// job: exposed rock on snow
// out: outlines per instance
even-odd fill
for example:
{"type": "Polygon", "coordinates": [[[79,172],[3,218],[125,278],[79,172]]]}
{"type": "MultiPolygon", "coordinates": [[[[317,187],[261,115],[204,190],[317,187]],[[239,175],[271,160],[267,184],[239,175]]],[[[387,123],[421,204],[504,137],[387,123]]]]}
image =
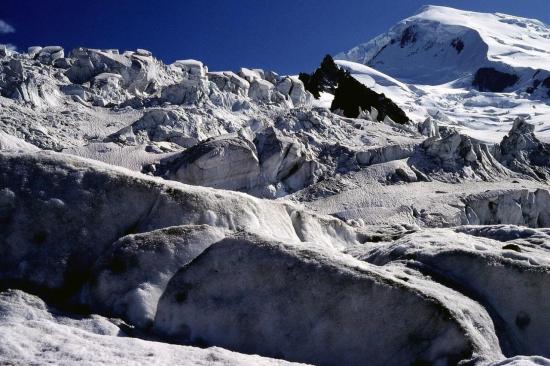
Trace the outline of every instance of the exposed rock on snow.
{"type": "Polygon", "coordinates": [[[216,344],[243,352],[282,357],[286,359],[325,365],[337,364],[362,365],[367,358],[372,365],[398,365],[420,363],[454,364],[459,360],[483,354],[490,359],[499,356],[497,340],[492,334],[492,324],[484,310],[475,303],[454,292],[429,282],[413,273],[407,273],[398,268],[385,271],[359,262],[335,252],[323,251],[312,245],[295,246],[242,235],[213,245],[172,279],[158,306],[155,327],[159,332],[172,336],[174,340],[197,342],[205,345],[216,344]],[[365,332],[365,329],[380,329],[386,334],[365,332]],[[411,337],[422,341],[411,343],[411,337]]]}
{"type": "Polygon", "coordinates": [[[335,95],[330,108],[333,111],[342,110],[345,116],[355,118],[359,116],[362,110],[372,110],[373,107],[379,112],[372,118],[383,121],[387,115],[391,120],[402,124],[408,122],[409,120],[404,111],[399,108],[391,99],[387,98],[382,94],[378,94],[348,74],[348,72],[341,69],[336,65],[330,55],[326,55],[318,69],[312,74],[300,73],[300,79],[304,84],[306,89],[312,93],[318,99],[321,92],[326,92],[335,95]]]}
{"type": "Polygon", "coordinates": [[[520,78],[516,75],[507,73],[496,70],[493,68],[481,68],[476,71],[472,84],[476,87],[481,91],[498,92],[502,92],[506,89],[514,85],[520,78]]]}

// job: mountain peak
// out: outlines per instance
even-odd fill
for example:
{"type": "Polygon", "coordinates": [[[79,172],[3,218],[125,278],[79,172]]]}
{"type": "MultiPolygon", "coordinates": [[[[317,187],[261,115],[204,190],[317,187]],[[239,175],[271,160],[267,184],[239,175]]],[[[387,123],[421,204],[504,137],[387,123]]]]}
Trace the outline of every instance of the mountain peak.
{"type": "Polygon", "coordinates": [[[387,32],[346,52],[335,55],[336,59],[352,61],[367,65],[399,79],[420,84],[440,84],[473,75],[480,67],[491,67],[503,72],[512,72],[519,70],[550,70],[550,29],[541,21],[497,13],[481,13],[461,10],[442,6],[428,5],[423,7],[414,15],[399,22],[387,32]]]}
{"type": "Polygon", "coordinates": [[[435,5],[427,4],[429,5],[424,5],[414,14],[417,15],[432,11],[441,11],[450,12],[457,11],[461,11],[461,10],[447,6],[435,5]]]}

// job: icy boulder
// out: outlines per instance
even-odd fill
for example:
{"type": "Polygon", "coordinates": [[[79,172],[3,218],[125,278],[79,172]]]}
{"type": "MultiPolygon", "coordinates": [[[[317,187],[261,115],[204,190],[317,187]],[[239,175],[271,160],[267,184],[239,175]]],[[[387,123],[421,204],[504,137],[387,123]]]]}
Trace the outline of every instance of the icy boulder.
{"type": "Polygon", "coordinates": [[[480,303],[487,309],[493,320],[504,353],[508,355],[531,354],[550,356],[550,301],[547,294],[550,290],[550,255],[548,251],[537,247],[526,247],[518,244],[512,245],[484,238],[478,238],[442,229],[437,229],[410,234],[394,242],[386,243],[372,247],[357,247],[351,251],[353,255],[372,264],[381,265],[396,261],[402,261],[431,277],[435,280],[459,291],[480,303]]]}
{"type": "Polygon", "coordinates": [[[411,163],[425,172],[436,172],[440,170],[450,173],[457,173],[460,178],[478,179],[485,180],[493,180],[499,177],[505,177],[510,176],[511,172],[504,167],[494,156],[489,146],[468,136],[460,134],[458,131],[451,130],[448,134],[441,138],[436,136],[426,139],[421,145],[421,152],[423,152],[423,156],[417,156],[411,160],[411,163]]]}
{"type": "Polygon", "coordinates": [[[88,298],[87,302],[96,311],[113,316],[120,317],[141,328],[146,328],[153,321],[158,301],[169,280],[178,269],[192,260],[210,245],[224,238],[224,231],[211,226],[203,225],[196,225],[165,228],[145,233],[128,235],[115,242],[99,259],[94,266],[92,277],[87,293],[88,298]]]}
{"type": "Polygon", "coordinates": [[[40,298],[15,290],[0,292],[0,333],[2,337],[0,344],[0,364],[11,365],[34,365],[51,364],[67,366],[76,364],[95,365],[118,365],[123,366],[156,365],[193,366],[199,365],[220,366],[234,365],[245,366],[284,366],[297,365],[285,361],[240,354],[214,347],[206,349],[184,346],[180,346],[128,337],[123,330],[108,319],[95,315],[89,317],[64,315],[57,309],[48,307],[40,298]]]}
{"type": "Polygon", "coordinates": [[[200,79],[185,79],[176,84],[170,85],[164,88],[161,92],[161,100],[176,105],[187,105],[196,104],[205,98],[208,93],[206,84],[200,79]]]}
{"type": "Polygon", "coordinates": [[[258,151],[260,162],[261,173],[266,182],[273,184],[281,182],[287,185],[289,191],[295,191],[310,185],[314,180],[314,171],[316,166],[308,155],[308,152],[304,145],[297,140],[283,135],[280,131],[270,127],[256,134],[254,142],[258,151]]]}
{"type": "Polygon", "coordinates": [[[294,105],[295,106],[299,106],[310,105],[313,98],[311,94],[306,90],[304,85],[302,81],[295,77],[292,77],[292,87],[289,93],[289,95],[294,105]]]}
{"type": "Polygon", "coordinates": [[[408,158],[417,150],[417,144],[390,144],[392,145],[369,147],[365,149],[362,149],[356,153],[356,161],[362,166],[366,166],[383,163],[396,160],[408,158]]]}
{"type": "Polygon", "coordinates": [[[293,77],[284,77],[279,80],[276,84],[276,90],[282,94],[289,97],[295,107],[307,105],[310,105],[313,98],[312,94],[307,91],[303,83],[299,78],[293,77]]]}
{"type": "Polygon", "coordinates": [[[172,164],[171,178],[184,183],[233,190],[246,190],[259,185],[259,163],[255,146],[248,140],[238,137],[230,137],[207,140],[183,152],[172,164]]]}
{"type": "Polygon", "coordinates": [[[173,62],[172,66],[181,70],[184,72],[185,77],[192,79],[204,79],[206,75],[206,69],[202,62],[191,59],[186,60],[180,60],[173,62]]]}
{"type": "Polygon", "coordinates": [[[550,180],[550,144],[544,143],[537,139],[534,133],[535,126],[526,122],[524,119],[519,118],[514,121],[513,126],[508,135],[504,137],[500,145],[500,161],[510,169],[539,180],[550,180]]]}
{"type": "Polygon", "coordinates": [[[40,73],[35,70],[30,70],[27,64],[21,59],[12,58],[8,61],[0,64],[0,95],[15,100],[21,104],[25,104],[35,108],[40,108],[54,107],[61,104],[61,94],[57,85],[58,81],[47,73],[40,73]]]}
{"type": "Polygon", "coordinates": [[[466,224],[479,225],[511,224],[512,225],[523,225],[536,228],[550,226],[550,194],[548,190],[542,189],[538,189],[534,191],[530,191],[526,189],[520,189],[516,190],[492,190],[481,193],[470,195],[464,198],[465,210],[466,224]]]}
{"type": "Polygon", "coordinates": [[[62,47],[58,46],[46,46],[48,47],[41,48],[39,52],[38,53],[38,59],[41,63],[50,65],[51,64],[56,60],[64,57],[64,51],[62,47]]]}
{"type": "Polygon", "coordinates": [[[30,284],[39,291],[49,289],[50,294],[55,293],[59,300],[74,293],[88,280],[92,264],[113,243],[121,237],[131,233],[141,233],[170,226],[205,224],[232,231],[246,230],[297,243],[311,230],[324,237],[327,243],[334,241],[346,243],[350,238],[348,231],[335,230],[343,224],[337,219],[318,221],[318,226],[305,225],[298,228],[291,217],[291,206],[257,199],[238,193],[184,185],[152,178],[123,169],[62,154],[40,152],[31,154],[1,152],[0,157],[0,264],[0,278],[9,283],[13,281],[30,284]]]}
{"type": "Polygon", "coordinates": [[[247,80],[230,71],[225,71],[221,72],[209,72],[207,75],[209,80],[215,83],[218,88],[223,92],[230,92],[239,95],[243,96],[247,96],[250,84],[247,80]]]}
{"type": "Polygon", "coordinates": [[[90,80],[95,76],[105,72],[124,74],[131,68],[131,61],[124,56],[108,52],[103,52],[99,50],[80,48],[72,51],[70,56],[75,60],[72,67],[65,73],[72,83],[81,84],[90,80]]]}
{"type": "Polygon", "coordinates": [[[37,108],[55,107],[61,105],[61,94],[56,84],[50,79],[37,75],[30,75],[29,77],[12,85],[14,87],[13,92],[10,97],[11,98],[21,103],[37,108]]]}
{"type": "Polygon", "coordinates": [[[95,105],[104,106],[110,103],[116,104],[122,102],[125,96],[122,90],[123,79],[121,75],[112,73],[102,73],[95,76],[90,82],[92,90],[95,91],[95,105]]]}
{"type": "Polygon", "coordinates": [[[438,125],[436,121],[430,117],[428,117],[424,122],[419,125],[419,132],[423,135],[428,137],[432,137],[439,138],[440,136],[439,129],[438,125]]]}
{"type": "Polygon", "coordinates": [[[490,360],[500,357],[498,341],[493,334],[492,323],[486,312],[477,304],[459,294],[397,267],[392,270],[384,270],[331,251],[321,251],[314,244],[290,245],[246,235],[238,235],[215,244],[176,274],[170,282],[158,305],[155,326],[156,330],[178,342],[193,342],[205,345],[216,345],[246,353],[253,353],[320,365],[364,365],[367,359],[370,365],[456,364],[460,360],[483,356],[490,360]]]}
{"type": "Polygon", "coordinates": [[[239,76],[251,83],[256,80],[263,80],[265,75],[263,70],[259,69],[255,69],[241,68],[239,71],[239,76]]]}
{"type": "Polygon", "coordinates": [[[111,50],[100,50],[83,48],[79,48],[72,51],[70,55],[74,60],[73,65],[64,73],[72,83],[81,84],[89,81],[94,77],[103,73],[119,74],[122,78],[122,84],[125,89],[132,93],[144,93],[151,94],[157,91],[159,85],[163,84],[163,79],[168,79],[166,67],[150,56],[146,56],[138,53],[130,52],[121,55],[111,50]]]}
{"type": "Polygon", "coordinates": [[[249,90],[248,96],[252,99],[256,101],[263,102],[270,102],[274,88],[273,84],[265,80],[259,79],[252,79],[249,90]]]}
{"type": "Polygon", "coordinates": [[[201,139],[205,137],[202,129],[203,125],[201,119],[196,118],[192,115],[184,113],[178,110],[160,109],[151,109],[144,113],[142,117],[132,124],[107,137],[107,141],[114,141],[125,144],[137,144],[146,143],[150,141],[161,142],[171,142],[186,148],[193,146],[201,139]]]}
{"type": "Polygon", "coordinates": [[[30,46],[32,47],[28,47],[27,53],[29,57],[29,58],[33,59],[39,54],[42,49],[42,47],[40,46],[30,46]]]}

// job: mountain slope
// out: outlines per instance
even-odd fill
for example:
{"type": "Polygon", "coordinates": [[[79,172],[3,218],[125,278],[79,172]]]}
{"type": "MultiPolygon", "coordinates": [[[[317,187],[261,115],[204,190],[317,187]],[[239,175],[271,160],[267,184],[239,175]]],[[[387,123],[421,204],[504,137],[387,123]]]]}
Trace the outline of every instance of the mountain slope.
{"type": "Polygon", "coordinates": [[[498,142],[512,126],[514,120],[519,117],[529,120],[543,139],[550,139],[550,29],[540,21],[501,14],[478,13],[437,6],[426,6],[415,15],[398,23],[387,32],[368,42],[335,56],[335,62],[364,84],[379,93],[383,93],[396,102],[412,120],[420,122],[429,116],[443,125],[452,125],[472,137],[489,142],[498,142]]]}

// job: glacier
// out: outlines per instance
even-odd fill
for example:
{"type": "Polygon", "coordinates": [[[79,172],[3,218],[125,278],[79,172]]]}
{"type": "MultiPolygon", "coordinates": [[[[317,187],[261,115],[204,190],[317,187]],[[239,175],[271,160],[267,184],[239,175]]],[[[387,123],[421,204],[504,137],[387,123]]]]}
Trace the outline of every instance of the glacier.
{"type": "Polygon", "coordinates": [[[284,75],[264,69],[211,70],[200,60],[180,59],[168,65],[145,49],[128,50],[79,48],[70,51],[55,45],[30,47],[26,52],[4,49],[0,59],[0,364],[240,365],[550,365],[550,122],[549,27],[538,21],[501,14],[483,14],[430,5],[373,40],[333,57],[327,56],[312,74],[284,75]]]}

